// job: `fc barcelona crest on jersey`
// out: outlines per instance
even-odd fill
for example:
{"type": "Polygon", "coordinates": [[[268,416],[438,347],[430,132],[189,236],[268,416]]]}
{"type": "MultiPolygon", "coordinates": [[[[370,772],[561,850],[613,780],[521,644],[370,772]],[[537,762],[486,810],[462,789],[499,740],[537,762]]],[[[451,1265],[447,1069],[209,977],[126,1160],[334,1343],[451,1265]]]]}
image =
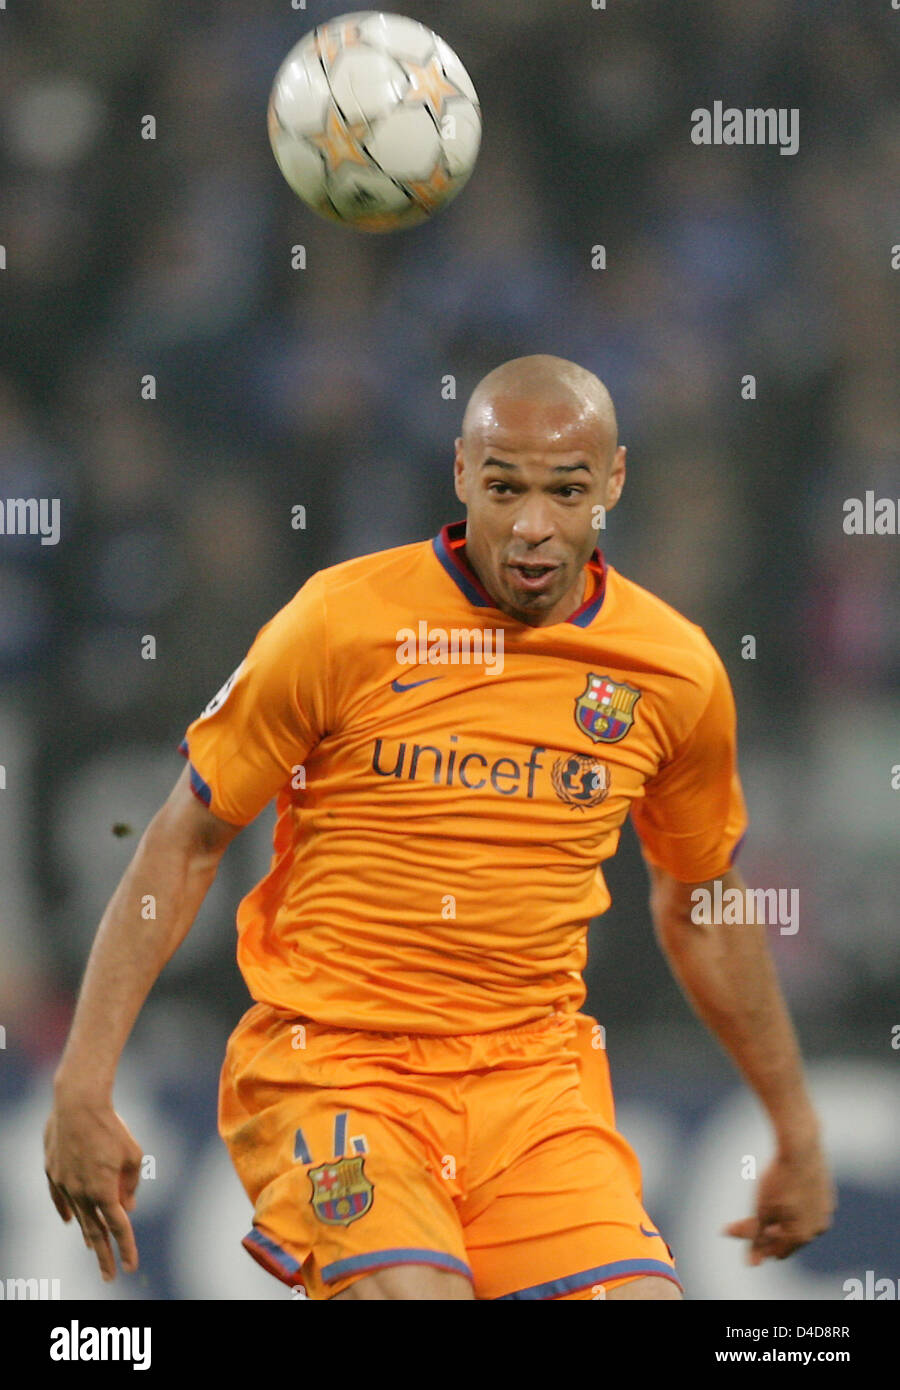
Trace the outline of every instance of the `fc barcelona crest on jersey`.
{"type": "Polygon", "coordinates": [[[575,703],[575,719],[577,726],[595,742],[613,743],[622,739],[628,732],[634,720],[634,708],[642,692],[626,683],[615,683],[607,676],[590,672],[585,690],[575,703]]]}
{"type": "Polygon", "coordinates": [[[374,1185],[364,1174],[365,1154],[329,1162],[310,1169],[309,1174],[313,1189],[311,1200],[316,1215],[323,1223],[347,1226],[367,1212],[372,1205],[374,1185]]]}

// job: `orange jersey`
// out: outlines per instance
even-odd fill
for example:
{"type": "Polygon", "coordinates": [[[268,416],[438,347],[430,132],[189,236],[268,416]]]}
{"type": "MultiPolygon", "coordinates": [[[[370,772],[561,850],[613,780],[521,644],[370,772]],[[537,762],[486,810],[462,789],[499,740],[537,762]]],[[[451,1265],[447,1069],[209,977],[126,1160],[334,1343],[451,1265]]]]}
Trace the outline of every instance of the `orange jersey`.
{"type": "Polygon", "coordinates": [[[190,761],[193,790],[217,817],[245,826],[277,795],[277,822],[270,871],[239,905],[238,962],[254,1000],[339,1028],[451,1036],[514,1027],[582,1004],[588,921],[611,903],[600,864],[614,854],[629,811],[648,859],[683,882],[704,882],[728,870],[747,825],[737,770],[735,704],[723,664],[703,631],[593,553],[584,602],[568,619],[542,628],[525,625],[498,610],[465,560],[465,521],[445,526],[438,537],[351,560],[317,572],[261,631],[235,674],[188,730],[182,749],[190,761]]]}

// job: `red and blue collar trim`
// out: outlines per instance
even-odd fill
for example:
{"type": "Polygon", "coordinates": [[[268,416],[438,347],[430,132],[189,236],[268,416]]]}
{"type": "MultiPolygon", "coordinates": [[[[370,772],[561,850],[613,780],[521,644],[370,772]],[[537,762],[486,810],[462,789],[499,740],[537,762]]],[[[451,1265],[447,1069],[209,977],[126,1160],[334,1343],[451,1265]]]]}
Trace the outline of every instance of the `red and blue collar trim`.
{"type": "MultiPolygon", "coordinates": [[[[445,524],[432,542],[434,551],[440,563],[453,581],[473,606],[497,609],[496,603],[484,588],[465,558],[466,520],[445,524]]],[[[588,562],[598,584],[593,595],[564,621],[580,627],[587,627],[599,611],[605,598],[607,569],[601,550],[595,548],[588,562]]]]}

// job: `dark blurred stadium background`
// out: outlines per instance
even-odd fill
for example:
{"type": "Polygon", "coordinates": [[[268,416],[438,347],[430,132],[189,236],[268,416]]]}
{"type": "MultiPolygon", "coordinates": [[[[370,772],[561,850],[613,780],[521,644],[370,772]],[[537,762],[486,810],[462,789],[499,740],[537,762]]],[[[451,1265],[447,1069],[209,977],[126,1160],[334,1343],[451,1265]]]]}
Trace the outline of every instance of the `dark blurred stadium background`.
{"type": "Polygon", "coordinates": [[[622,1126],[644,1161],[648,1207],[673,1244],[692,1297],[840,1298],[846,1276],[897,1275],[900,1163],[897,891],[900,627],[897,537],[843,534],[844,498],[897,496],[898,304],[890,247],[900,239],[899,15],[889,6],[809,0],[610,0],[605,13],[584,0],[407,0],[396,8],[435,27],[467,63],[482,102],[486,134],[472,184],[430,227],[370,238],[319,222],[287,190],[268,149],[264,107],[276,66],[301,33],[351,4],[254,0],[36,2],[0,13],[0,244],[0,497],[60,497],[61,542],[0,537],[0,827],[0,1276],[61,1277],[63,1297],[284,1297],[238,1247],[251,1212],[214,1130],[217,1072],[228,1033],[249,1001],[234,962],[234,907],[267,865],[268,815],[234,843],[198,924],[150,997],[123,1062],[115,1104],[157,1167],[138,1194],[142,1273],[105,1289],[76,1233],[59,1223],[45,1190],[40,1144],[51,1079],[97,920],[144,827],[182,768],[175,750],[185,727],[241,658],[256,631],[317,567],[428,536],[462,513],[451,487],[451,452],[466,395],[483,372],[509,357],[543,350],[578,360],[609,384],[629,451],[629,485],[603,539],[610,561],[702,625],[722,652],[736,691],[751,828],[740,862],[750,884],[800,889],[800,931],[771,939],[827,1124],[843,1201],[834,1231],[791,1261],[749,1272],[718,1228],[751,1208],[740,1159],[770,1152],[759,1110],[682,1000],[652,939],[643,869],[630,830],[608,875],[616,903],[591,932],[588,1009],[605,1025],[622,1126]],[[714,103],[800,108],[800,152],[692,145],[690,111],[714,103]],[[740,379],[757,376],[758,400],[741,399],[740,379]],[[140,398],[144,374],[156,375],[158,399],[140,398]],[[145,114],[158,120],[156,141],[140,139],[145,114]],[[592,270],[593,246],[606,246],[607,270],[592,270]],[[294,245],[306,246],[307,269],[291,269],[294,245]],[[745,634],[757,638],[756,660],[740,657],[745,634]],[[156,637],[156,660],[140,656],[146,634],[156,637]],[[306,506],[306,529],[291,529],[296,505],[306,506]]]}

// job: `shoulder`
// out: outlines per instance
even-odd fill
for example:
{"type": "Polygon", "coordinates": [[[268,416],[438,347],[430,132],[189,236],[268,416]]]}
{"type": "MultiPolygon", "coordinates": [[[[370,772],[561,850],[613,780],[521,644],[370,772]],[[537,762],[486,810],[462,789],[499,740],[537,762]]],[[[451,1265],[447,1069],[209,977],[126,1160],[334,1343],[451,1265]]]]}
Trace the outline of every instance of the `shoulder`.
{"type": "Polygon", "coordinates": [[[354,603],[365,594],[371,596],[390,592],[405,582],[421,568],[431,550],[431,540],[411,543],[351,558],[320,569],[313,574],[299,592],[311,586],[330,603],[354,603]]]}
{"type": "Polygon", "coordinates": [[[326,618],[356,615],[365,621],[366,613],[359,605],[392,596],[410,595],[407,585],[422,565],[432,543],[423,541],[355,557],[314,571],[284,604],[275,616],[287,622],[319,612],[326,618]]]}
{"type": "Polygon", "coordinates": [[[336,699],[345,688],[333,683],[344,680],[347,690],[358,687],[368,674],[383,668],[385,647],[395,646],[397,629],[408,622],[411,602],[426,603],[436,578],[427,564],[432,542],[421,541],[352,558],[315,571],[275,619],[294,663],[305,662],[311,647],[323,654],[336,699]]]}
{"type": "Polygon", "coordinates": [[[611,600],[609,617],[628,643],[639,650],[643,661],[696,687],[698,694],[707,698],[726,675],[722,659],[703,628],[647,589],[608,565],[607,570],[607,601],[611,600]]]}

